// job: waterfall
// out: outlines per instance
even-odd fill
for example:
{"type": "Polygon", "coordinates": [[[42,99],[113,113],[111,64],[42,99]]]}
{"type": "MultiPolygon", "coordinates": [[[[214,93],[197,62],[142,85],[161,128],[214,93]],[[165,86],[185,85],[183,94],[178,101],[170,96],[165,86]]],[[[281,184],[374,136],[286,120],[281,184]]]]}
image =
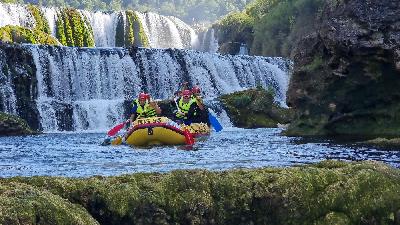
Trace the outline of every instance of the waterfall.
{"type": "Polygon", "coordinates": [[[168,17],[159,15],[151,12],[145,13],[137,13],[142,23],[146,33],[149,39],[150,46],[156,48],[176,48],[180,49],[185,48],[191,48],[193,43],[197,37],[193,29],[182,21],[174,17],[168,17]]]}
{"type": "MultiPolygon", "coordinates": [[[[123,120],[126,104],[133,99],[142,91],[150,92],[154,99],[170,99],[178,89],[181,82],[186,81],[192,84],[197,84],[202,88],[204,99],[213,99],[221,95],[230,93],[261,85],[266,88],[274,88],[276,95],[276,100],[284,104],[289,79],[288,75],[289,61],[282,58],[240,56],[225,56],[188,50],[129,48],[87,48],[65,47],[30,45],[19,46],[31,54],[33,59],[33,65],[36,69],[36,76],[38,94],[35,100],[40,119],[40,124],[44,131],[75,130],[106,130],[123,120]]],[[[9,95],[12,84],[8,84],[6,89],[0,89],[0,100],[9,95]]],[[[223,116],[224,112],[217,107],[212,107],[217,116],[223,116]]]]}
{"type": "Polygon", "coordinates": [[[212,28],[210,28],[205,31],[200,33],[199,35],[198,42],[195,46],[194,49],[205,52],[215,53],[218,52],[219,46],[218,41],[215,37],[215,30],[212,28]]]}
{"type": "MultiPolygon", "coordinates": [[[[7,113],[13,114],[17,114],[16,105],[16,98],[11,78],[12,77],[8,75],[9,71],[5,65],[4,61],[0,60],[0,111],[9,112],[7,113]]],[[[5,52],[3,52],[0,48],[0,57],[5,57],[5,52]]]]}
{"type": "MultiPolygon", "coordinates": [[[[144,13],[134,12],[137,14],[146,34],[149,39],[149,47],[154,48],[176,48],[180,49],[184,48],[191,49],[198,38],[195,31],[188,25],[179,19],[171,16],[164,16],[149,12],[144,13]]],[[[95,42],[96,47],[116,47],[116,36],[121,35],[125,35],[125,33],[117,33],[117,25],[119,21],[119,15],[125,15],[124,11],[116,12],[92,12],[84,10],[78,10],[83,18],[87,18],[88,22],[85,26],[90,26],[95,42]]],[[[0,14],[2,18],[0,21],[0,27],[11,25],[26,27],[31,29],[35,27],[35,20],[25,5],[0,3],[0,14]]],[[[52,8],[40,7],[45,19],[48,23],[51,31],[51,35],[56,37],[56,23],[58,19],[58,14],[62,8],[52,8]]]]}
{"type": "Polygon", "coordinates": [[[33,28],[35,25],[35,21],[32,15],[31,14],[24,5],[12,4],[6,4],[0,3],[0,17],[1,15],[0,23],[0,27],[2,27],[8,25],[23,26],[21,27],[33,28]]]}

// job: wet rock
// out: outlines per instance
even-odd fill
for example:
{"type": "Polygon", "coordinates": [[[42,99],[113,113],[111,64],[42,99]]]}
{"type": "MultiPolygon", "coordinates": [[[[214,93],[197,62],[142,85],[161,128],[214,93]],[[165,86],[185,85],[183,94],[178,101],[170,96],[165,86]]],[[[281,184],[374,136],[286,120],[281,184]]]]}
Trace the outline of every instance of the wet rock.
{"type": "Polygon", "coordinates": [[[290,122],[293,116],[292,110],[279,106],[274,100],[274,94],[272,90],[268,91],[260,88],[258,89],[252,89],[221,96],[220,99],[226,109],[229,116],[233,124],[238,127],[245,128],[275,127],[278,127],[278,124],[286,124],[290,122]]]}
{"type": "Polygon", "coordinates": [[[358,162],[324,161],[317,164],[290,168],[266,168],[250,170],[246,169],[229,171],[213,172],[202,170],[181,170],[168,173],[140,173],[115,177],[93,177],[85,179],[78,179],[55,177],[41,177],[0,179],[0,221],[4,221],[38,217],[45,225],[54,220],[51,224],[75,224],[59,222],[67,216],[92,224],[93,218],[101,224],[257,224],[393,224],[397,221],[400,203],[400,171],[382,163],[372,162],[358,162]],[[46,196],[51,200],[46,200],[41,196],[46,196]],[[13,210],[4,210],[9,207],[13,210]],[[44,203],[49,205],[46,209],[44,203]]]}
{"type": "Polygon", "coordinates": [[[318,29],[301,40],[293,53],[294,63],[294,71],[290,84],[287,96],[288,105],[294,107],[297,113],[296,118],[287,131],[287,135],[332,135],[399,136],[400,120],[400,72],[399,68],[400,30],[399,24],[400,18],[400,6],[397,0],[368,1],[360,0],[350,0],[348,1],[327,1],[323,11],[317,22],[318,29]]]}
{"type": "MultiPolygon", "coordinates": [[[[17,45],[11,45],[0,42],[0,88],[9,86],[13,88],[13,93],[3,97],[10,99],[15,98],[16,102],[11,104],[16,106],[15,110],[18,116],[26,120],[30,127],[35,130],[40,130],[39,112],[37,108],[36,101],[38,94],[38,89],[36,75],[36,67],[31,53],[17,45]],[[9,81],[11,84],[6,85],[9,81]],[[16,95],[13,98],[12,95],[16,95]]],[[[0,99],[0,111],[9,111],[1,107],[7,99],[0,99]]]]}
{"type": "Polygon", "coordinates": [[[27,125],[26,121],[16,116],[7,114],[0,112],[0,136],[7,136],[24,135],[37,134],[37,132],[32,131],[30,127],[27,125]]]}
{"type": "Polygon", "coordinates": [[[25,184],[11,182],[6,184],[0,184],[0,224],[65,224],[88,225],[98,225],[99,223],[80,205],[74,204],[67,200],[46,190],[45,190],[25,184]]]}

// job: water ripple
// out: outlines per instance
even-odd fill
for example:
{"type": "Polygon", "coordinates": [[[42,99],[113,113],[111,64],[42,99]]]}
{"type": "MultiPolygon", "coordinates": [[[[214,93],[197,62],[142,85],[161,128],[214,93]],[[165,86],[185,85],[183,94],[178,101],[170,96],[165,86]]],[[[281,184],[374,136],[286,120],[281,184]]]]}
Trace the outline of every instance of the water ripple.
{"type": "Polygon", "coordinates": [[[47,175],[51,176],[84,177],[99,175],[107,176],[138,172],[166,172],[178,169],[198,169],[223,170],[237,168],[256,168],[269,166],[278,167],[283,167],[301,164],[308,164],[327,159],[336,159],[352,161],[369,160],[381,161],[398,168],[400,167],[400,152],[377,149],[353,144],[339,144],[328,140],[308,141],[298,138],[280,136],[281,129],[257,129],[249,130],[233,128],[212,135],[203,142],[198,142],[190,152],[181,147],[157,147],[149,149],[138,149],[127,146],[99,146],[105,134],[97,133],[58,133],[24,137],[0,137],[0,177],[47,175]]]}

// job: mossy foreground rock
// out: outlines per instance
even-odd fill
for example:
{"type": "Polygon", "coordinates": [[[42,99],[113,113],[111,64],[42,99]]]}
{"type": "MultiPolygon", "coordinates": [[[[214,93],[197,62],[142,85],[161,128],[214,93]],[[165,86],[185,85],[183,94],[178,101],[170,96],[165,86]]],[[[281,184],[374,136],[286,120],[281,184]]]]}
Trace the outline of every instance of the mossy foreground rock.
{"type": "Polygon", "coordinates": [[[19,117],[0,112],[0,136],[24,135],[32,134],[36,134],[36,132],[32,131],[25,121],[19,117]]]}
{"type": "Polygon", "coordinates": [[[294,72],[290,82],[288,93],[288,104],[297,110],[298,116],[289,128],[287,134],[294,135],[357,135],[361,136],[400,137],[400,131],[400,47],[400,6],[398,0],[367,1],[363,0],[350,0],[346,1],[327,1],[317,25],[318,29],[301,41],[294,52],[294,72]]]}
{"type": "Polygon", "coordinates": [[[98,224],[98,222],[92,218],[82,206],[75,204],[73,204],[67,200],[53,194],[46,190],[36,188],[32,186],[21,183],[12,183],[12,182],[5,185],[0,184],[0,224],[10,225],[13,224],[66,224],[87,225],[98,224]]]}
{"type": "Polygon", "coordinates": [[[176,171],[166,174],[150,173],[146,174],[142,173],[117,177],[94,177],[87,179],[53,178],[49,177],[16,178],[0,179],[0,221],[28,221],[22,224],[95,224],[89,214],[100,224],[400,224],[400,171],[381,163],[372,162],[352,163],[333,161],[325,161],[318,164],[291,168],[268,168],[252,170],[240,170],[221,172],[212,172],[200,170],[188,171],[176,171]],[[72,219],[64,218],[69,215],[72,219]],[[45,203],[50,207],[43,207],[45,203]]]}
{"type": "Polygon", "coordinates": [[[290,109],[282,108],[274,102],[273,92],[265,90],[261,88],[257,88],[233,93],[234,94],[225,95],[221,96],[220,99],[227,111],[234,125],[238,127],[247,128],[273,127],[277,127],[278,123],[282,124],[286,124],[290,122],[293,116],[293,114],[290,109]]]}

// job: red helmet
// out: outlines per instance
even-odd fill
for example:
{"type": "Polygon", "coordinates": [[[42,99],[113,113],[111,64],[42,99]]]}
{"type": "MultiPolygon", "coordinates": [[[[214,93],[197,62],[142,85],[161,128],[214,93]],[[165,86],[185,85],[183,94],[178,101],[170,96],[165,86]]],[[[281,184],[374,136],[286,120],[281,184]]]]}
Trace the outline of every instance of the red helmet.
{"type": "Polygon", "coordinates": [[[197,86],[195,86],[192,88],[192,92],[195,94],[199,94],[201,91],[201,89],[197,86]]]}
{"type": "Polygon", "coordinates": [[[190,97],[192,93],[190,90],[183,90],[181,93],[182,96],[189,96],[190,97]]]}
{"type": "Polygon", "coordinates": [[[140,92],[138,99],[140,100],[144,100],[148,99],[149,95],[143,92],[141,94],[140,92]]]}

